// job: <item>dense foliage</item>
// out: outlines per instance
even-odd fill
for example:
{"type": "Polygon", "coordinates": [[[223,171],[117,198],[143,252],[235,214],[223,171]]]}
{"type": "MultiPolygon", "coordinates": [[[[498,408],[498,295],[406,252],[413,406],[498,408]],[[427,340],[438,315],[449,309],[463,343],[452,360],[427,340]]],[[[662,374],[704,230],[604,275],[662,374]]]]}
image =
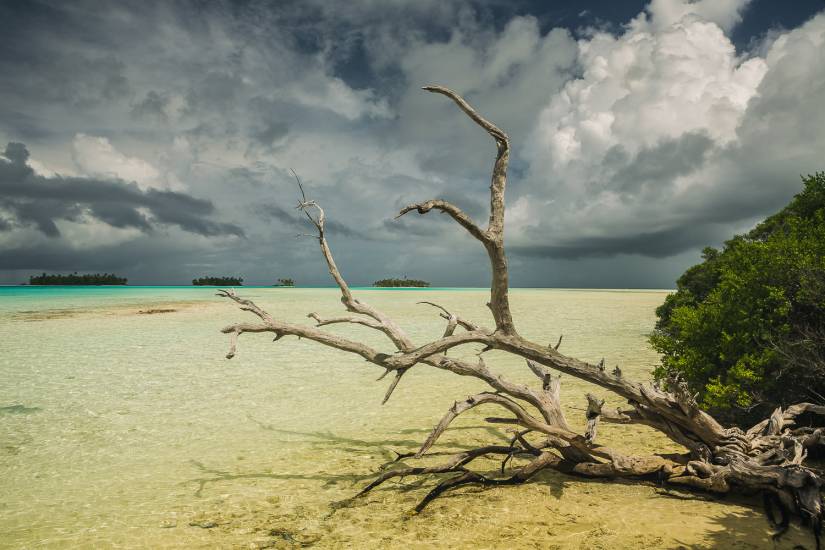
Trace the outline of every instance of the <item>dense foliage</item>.
{"type": "Polygon", "coordinates": [[[215,277],[208,276],[192,280],[192,284],[196,286],[242,286],[243,278],[237,277],[215,277]]]}
{"type": "Polygon", "coordinates": [[[373,286],[377,287],[429,287],[431,283],[421,280],[402,278],[404,279],[391,278],[374,281],[373,286]]]}
{"type": "Polygon", "coordinates": [[[290,278],[278,278],[278,283],[274,286],[290,287],[294,286],[294,280],[290,278]]]}
{"type": "Polygon", "coordinates": [[[663,355],[662,364],[654,373],[660,381],[676,373],[698,394],[702,405],[731,420],[744,424],[776,407],[799,401],[825,401],[825,308],[825,172],[803,178],[804,188],[784,209],[765,220],[747,234],[734,236],[721,251],[707,247],[703,253],[703,262],[688,269],[677,281],[677,290],[657,310],[658,321],[650,343],[663,355]]]}
{"type": "Polygon", "coordinates": [[[81,275],[76,272],[71,274],[49,274],[43,273],[40,275],[30,277],[29,282],[30,285],[127,285],[127,278],[119,277],[114,274],[107,273],[101,274],[85,274],[81,275]]]}

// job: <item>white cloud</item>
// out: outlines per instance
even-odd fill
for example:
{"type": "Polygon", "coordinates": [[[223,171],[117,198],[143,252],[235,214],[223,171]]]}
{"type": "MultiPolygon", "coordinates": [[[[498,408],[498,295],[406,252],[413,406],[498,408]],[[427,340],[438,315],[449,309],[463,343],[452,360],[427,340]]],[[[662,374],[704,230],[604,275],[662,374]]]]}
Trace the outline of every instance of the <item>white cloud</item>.
{"type": "Polygon", "coordinates": [[[369,117],[384,118],[388,117],[392,114],[385,100],[375,98],[373,90],[354,90],[348,86],[341,79],[318,74],[313,78],[290,87],[288,93],[292,100],[300,104],[312,107],[329,110],[352,121],[365,116],[369,117]]]}
{"type": "Polygon", "coordinates": [[[556,198],[552,216],[545,215],[537,228],[528,226],[514,237],[517,244],[536,247],[543,243],[573,251],[580,246],[583,254],[644,253],[652,239],[673,240],[673,252],[715,244],[741,229],[744,220],[755,220],[781,207],[800,188],[798,175],[822,169],[821,151],[825,149],[824,116],[820,105],[825,104],[825,15],[819,15],[796,30],[778,35],[762,56],[739,56],[719,24],[731,25],[719,13],[706,11],[703,3],[653,2],[649,9],[653,18],[638,17],[617,37],[602,32],[578,43],[582,77],[570,81],[547,104],[537,121],[523,157],[530,166],[526,186],[533,195],[556,198]]]}
{"type": "Polygon", "coordinates": [[[666,28],[681,20],[686,16],[694,15],[706,21],[714,23],[724,30],[729,31],[742,20],[742,12],[752,0],[652,0],[646,10],[651,16],[653,28],[657,30],[666,28]]]}
{"type": "Polygon", "coordinates": [[[529,195],[525,195],[520,197],[507,206],[506,213],[506,221],[508,232],[512,231],[517,233],[526,227],[534,227],[538,225],[543,210],[550,205],[553,201],[547,201],[543,204],[535,203],[529,195]]]}
{"type": "Polygon", "coordinates": [[[678,20],[658,31],[655,26],[638,21],[618,38],[603,32],[579,43],[579,61],[583,70],[583,77],[569,82],[541,113],[527,155],[536,167],[558,169],[573,163],[592,166],[600,165],[609,149],[619,144],[627,153],[634,154],[665,139],[673,139],[690,132],[705,132],[721,145],[731,141],[747,105],[767,69],[765,60],[757,58],[741,61],[730,41],[715,23],[690,16],[678,20]]]}
{"type": "Polygon", "coordinates": [[[77,133],[72,142],[72,157],[78,169],[83,175],[107,178],[117,178],[130,182],[135,182],[143,189],[152,188],[165,189],[180,188],[180,183],[168,179],[156,168],[151,164],[140,158],[127,156],[116,149],[107,138],[87,135],[82,133],[77,133]]]}
{"type": "Polygon", "coordinates": [[[36,174],[43,176],[49,177],[53,177],[57,175],[57,172],[51,168],[46,164],[38,160],[33,158],[29,158],[27,162],[28,166],[32,168],[36,174]]]}

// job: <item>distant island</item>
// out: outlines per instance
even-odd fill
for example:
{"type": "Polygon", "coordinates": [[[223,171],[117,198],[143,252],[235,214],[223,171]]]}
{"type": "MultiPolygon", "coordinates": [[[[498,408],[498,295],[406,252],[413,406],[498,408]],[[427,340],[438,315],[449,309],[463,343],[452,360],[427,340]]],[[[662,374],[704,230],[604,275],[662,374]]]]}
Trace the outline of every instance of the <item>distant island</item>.
{"type": "Polygon", "coordinates": [[[373,283],[373,287],[429,287],[430,283],[426,281],[413,279],[407,279],[406,277],[402,279],[392,278],[378,280],[373,283]]]}
{"type": "Polygon", "coordinates": [[[193,279],[192,284],[195,286],[242,286],[243,278],[239,277],[202,277],[197,279],[193,279]]]}
{"type": "Polygon", "coordinates": [[[294,285],[294,280],[290,278],[279,278],[277,283],[272,286],[285,287],[293,287],[294,285]]]}
{"type": "Polygon", "coordinates": [[[29,277],[29,285],[127,285],[127,278],[108,273],[100,274],[85,274],[81,275],[76,272],[71,274],[44,274],[29,277]]]}

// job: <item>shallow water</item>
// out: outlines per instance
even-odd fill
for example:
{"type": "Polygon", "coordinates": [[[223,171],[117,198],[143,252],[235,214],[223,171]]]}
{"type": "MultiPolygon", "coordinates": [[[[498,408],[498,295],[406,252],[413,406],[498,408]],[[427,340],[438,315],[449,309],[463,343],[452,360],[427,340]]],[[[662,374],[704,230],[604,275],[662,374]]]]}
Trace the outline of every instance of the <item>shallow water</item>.
{"type": "MultiPolygon", "coordinates": [[[[330,506],[352,496],[398,452],[414,451],[453,401],[484,389],[479,382],[421,366],[409,371],[386,406],[380,405],[388,381],[375,382],[380,369],[340,352],[289,337],[274,344],[266,335],[243,335],[235,360],[224,359],[228,343],[218,329],[249,316],[207,288],[0,289],[0,546],[11,548],[117,547],[122,548],[274,547],[359,548],[756,548],[774,545],[762,513],[749,502],[707,502],[662,496],[654,487],[576,479],[549,472],[523,486],[486,490],[467,488],[438,499],[419,515],[409,514],[434,481],[409,478],[376,491],[347,508],[330,506]]],[[[513,312],[522,335],[550,344],[563,332],[562,350],[583,359],[621,365],[625,375],[644,380],[657,359],[644,337],[653,327],[655,307],[665,298],[662,291],[523,290],[512,290],[513,312]]],[[[415,302],[430,299],[480,323],[490,324],[486,290],[429,290],[403,291],[360,290],[357,296],[394,316],[419,343],[439,336],[444,326],[434,310],[415,302]]],[[[308,312],[330,315],[341,311],[337,293],[330,289],[243,288],[242,294],[257,301],[278,318],[303,323],[308,312]]],[[[482,419],[491,409],[460,417],[433,450],[449,451],[506,440],[504,429],[484,427],[482,419]]],[[[603,425],[599,435],[603,443],[637,453],[676,448],[645,427],[603,425]]],[[[562,396],[570,423],[583,427],[584,392],[606,392],[563,376],[562,396]]],[[[533,383],[523,362],[495,352],[484,355],[488,366],[511,378],[533,383]]],[[[382,337],[364,327],[334,327],[335,332],[352,335],[383,347],[382,337]]],[[[812,544],[807,535],[796,528],[777,545],[812,544]]],[[[493,471],[499,464],[489,461],[478,465],[493,471]]]]}

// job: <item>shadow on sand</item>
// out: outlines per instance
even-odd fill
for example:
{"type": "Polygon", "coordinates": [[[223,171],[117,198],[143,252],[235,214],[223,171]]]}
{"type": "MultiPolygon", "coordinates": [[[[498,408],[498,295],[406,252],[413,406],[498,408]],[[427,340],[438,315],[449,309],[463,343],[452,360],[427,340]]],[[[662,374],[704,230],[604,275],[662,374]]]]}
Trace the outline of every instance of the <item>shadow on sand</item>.
{"type": "MultiPolygon", "coordinates": [[[[381,455],[384,460],[372,471],[346,472],[335,474],[321,472],[305,474],[262,472],[232,472],[208,466],[197,460],[189,461],[202,474],[181,484],[196,485],[195,497],[201,497],[208,484],[254,479],[307,480],[321,481],[324,488],[344,482],[352,485],[353,496],[340,501],[330,502],[330,512],[324,519],[333,515],[337,509],[369,505],[369,498],[356,498],[359,483],[373,480],[380,472],[389,468],[411,466],[404,459],[419,448],[424,438],[408,438],[369,440],[343,436],[327,431],[309,432],[281,429],[248,416],[249,420],[267,432],[307,438],[303,442],[316,446],[333,448],[357,455],[381,455]]],[[[816,543],[810,529],[795,523],[791,525],[789,531],[780,538],[775,539],[767,521],[759,498],[727,496],[725,501],[744,507],[712,519],[720,527],[706,534],[703,543],[677,541],[675,548],[738,548],[745,549],[768,548],[785,549],[816,548],[816,543]]],[[[638,486],[638,482],[619,480],[604,480],[573,477],[550,470],[538,473],[530,482],[544,486],[553,498],[560,499],[568,482],[606,483],[638,486]]],[[[446,474],[416,477],[410,480],[406,478],[387,483],[386,488],[377,488],[375,492],[384,491],[406,492],[423,490],[436,484],[446,474]]],[[[719,500],[713,497],[661,487],[656,491],[661,497],[691,500],[719,500]]],[[[448,428],[448,432],[467,430],[481,430],[500,441],[508,442],[507,435],[495,427],[476,425],[448,428]]],[[[440,496],[440,500],[471,498],[489,488],[469,486],[440,496]]],[[[449,451],[429,453],[428,457],[448,456],[477,446],[453,444],[449,451]]],[[[495,477],[502,474],[494,461],[487,461],[485,466],[479,465],[479,472],[495,477]]],[[[430,429],[403,429],[398,434],[428,434],[430,429]]]]}
{"type": "Polygon", "coordinates": [[[814,549],[819,547],[810,528],[793,521],[787,532],[780,537],[776,537],[765,518],[765,514],[761,507],[761,499],[755,498],[728,498],[727,501],[747,508],[722,514],[711,519],[719,528],[706,533],[703,543],[677,541],[681,544],[675,548],[738,549],[761,549],[766,548],[795,550],[814,549]]]}
{"type": "MultiPolygon", "coordinates": [[[[356,485],[360,482],[371,481],[382,471],[392,467],[404,467],[413,465],[405,462],[421,445],[430,429],[403,429],[398,434],[421,434],[420,438],[370,440],[341,436],[329,431],[309,432],[281,429],[247,415],[248,419],[258,425],[261,429],[275,433],[306,437],[305,442],[313,446],[332,447],[356,455],[381,455],[385,461],[377,465],[377,470],[364,473],[347,472],[338,474],[321,473],[305,474],[275,473],[270,471],[258,472],[232,472],[208,466],[197,460],[189,461],[203,476],[183,481],[183,485],[196,484],[195,496],[200,498],[208,484],[248,479],[285,479],[322,481],[324,488],[344,482],[352,484],[354,496],[358,491],[356,485]]],[[[408,482],[404,479],[388,482],[386,488],[376,490],[413,491],[432,484],[440,477],[453,474],[420,476],[408,482]]],[[[554,497],[560,497],[563,491],[564,482],[570,478],[561,474],[547,471],[536,476],[534,482],[545,484],[554,497]]],[[[460,431],[476,430],[485,432],[501,443],[508,444],[510,439],[498,428],[485,425],[449,427],[445,433],[460,431]]],[[[474,449],[478,445],[464,445],[452,443],[449,450],[428,453],[427,457],[448,457],[464,450],[474,449]]],[[[451,498],[483,491],[483,487],[468,487],[454,493],[446,493],[441,499],[451,498]]],[[[488,462],[488,468],[480,468],[479,472],[494,476],[501,476],[497,462],[488,462]]],[[[332,510],[355,504],[354,497],[331,503],[332,510]]]]}

